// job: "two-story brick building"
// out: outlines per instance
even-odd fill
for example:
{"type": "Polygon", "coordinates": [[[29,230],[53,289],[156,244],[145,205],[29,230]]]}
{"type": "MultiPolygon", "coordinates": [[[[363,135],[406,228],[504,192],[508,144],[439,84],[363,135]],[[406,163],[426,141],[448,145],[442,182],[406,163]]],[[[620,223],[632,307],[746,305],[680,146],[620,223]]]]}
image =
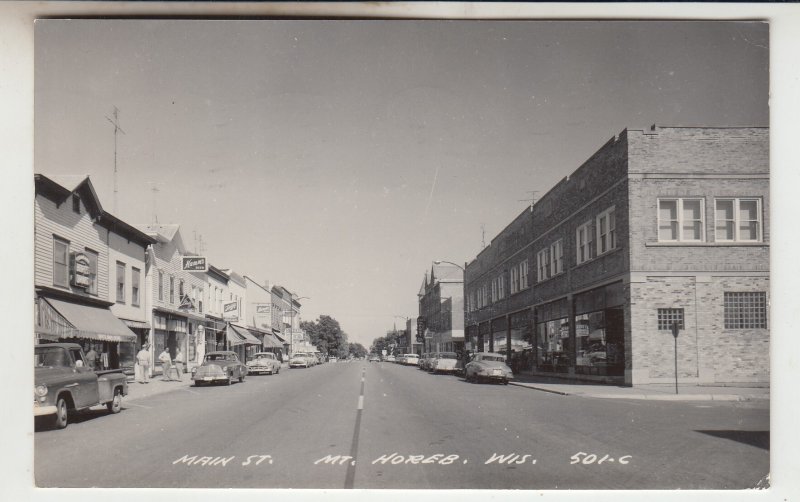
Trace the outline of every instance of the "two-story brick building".
{"type": "Polygon", "coordinates": [[[674,377],[674,327],[678,327],[678,378],[686,383],[737,382],[767,383],[769,378],[769,130],[763,128],[654,127],[648,130],[625,130],[602,147],[577,170],[554,187],[532,207],[524,211],[465,268],[467,342],[476,349],[504,352],[517,371],[629,384],[671,381],[674,377]]]}
{"type": "Polygon", "coordinates": [[[96,367],[133,370],[135,352],[142,342],[149,327],[142,286],[145,267],[145,250],[153,239],[103,209],[88,176],[50,176],[35,174],[34,215],[34,281],[36,293],[35,304],[35,341],[39,343],[62,340],[80,343],[86,351],[98,355],[90,363],[96,367]]]}

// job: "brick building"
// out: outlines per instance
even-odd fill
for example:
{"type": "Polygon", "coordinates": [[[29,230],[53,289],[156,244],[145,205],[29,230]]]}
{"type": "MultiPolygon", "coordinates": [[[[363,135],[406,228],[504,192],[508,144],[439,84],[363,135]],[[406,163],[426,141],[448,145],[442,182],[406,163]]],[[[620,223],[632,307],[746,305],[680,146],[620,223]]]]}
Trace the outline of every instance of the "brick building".
{"type": "Polygon", "coordinates": [[[439,263],[433,263],[430,273],[426,273],[418,295],[419,313],[419,321],[423,329],[424,341],[423,352],[460,351],[464,348],[464,318],[462,314],[464,310],[464,271],[459,267],[451,264],[439,263]]]}
{"type": "Polygon", "coordinates": [[[769,132],[767,128],[653,127],[649,130],[624,130],[511,223],[465,268],[466,343],[469,350],[503,352],[517,371],[626,384],[669,382],[674,379],[674,326],[678,326],[678,377],[685,383],[769,382],[769,132]]]}

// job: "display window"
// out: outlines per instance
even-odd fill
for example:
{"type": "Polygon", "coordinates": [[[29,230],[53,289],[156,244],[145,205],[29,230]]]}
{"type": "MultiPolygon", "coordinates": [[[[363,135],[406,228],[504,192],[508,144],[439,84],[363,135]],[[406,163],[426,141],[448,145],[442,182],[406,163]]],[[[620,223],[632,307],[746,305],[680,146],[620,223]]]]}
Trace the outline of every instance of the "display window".
{"type": "Polygon", "coordinates": [[[601,375],[622,375],[624,371],[624,322],[621,308],[611,308],[593,312],[585,313],[575,316],[576,334],[576,373],[580,374],[601,375]]]}
{"type": "Polygon", "coordinates": [[[537,370],[544,371],[567,373],[570,365],[570,355],[571,344],[569,333],[569,322],[567,317],[536,324],[537,358],[537,370]]]}

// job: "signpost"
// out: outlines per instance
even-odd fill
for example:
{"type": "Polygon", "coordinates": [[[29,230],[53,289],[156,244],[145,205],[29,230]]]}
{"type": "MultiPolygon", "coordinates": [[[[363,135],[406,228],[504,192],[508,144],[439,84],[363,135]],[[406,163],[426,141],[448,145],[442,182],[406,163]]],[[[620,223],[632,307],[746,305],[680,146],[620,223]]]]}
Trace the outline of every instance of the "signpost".
{"type": "Polygon", "coordinates": [[[679,333],[680,327],[680,323],[676,321],[677,322],[673,322],[671,331],[674,338],[674,345],[675,367],[675,386],[676,396],[678,393],[678,364],[677,345],[677,341],[679,333]]]}

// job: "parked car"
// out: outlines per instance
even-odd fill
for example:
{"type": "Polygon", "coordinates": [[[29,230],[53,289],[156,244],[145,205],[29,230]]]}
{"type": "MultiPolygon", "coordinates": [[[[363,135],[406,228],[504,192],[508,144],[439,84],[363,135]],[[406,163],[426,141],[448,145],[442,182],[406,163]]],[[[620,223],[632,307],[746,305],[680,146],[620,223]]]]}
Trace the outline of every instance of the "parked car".
{"type": "Polygon", "coordinates": [[[270,374],[276,374],[280,372],[281,363],[277,358],[274,353],[266,352],[261,352],[253,355],[251,359],[246,364],[248,374],[260,374],[265,373],[270,374]]]}
{"type": "Polygon", "coordinates": [[[423,353],[419,359],[418,365],[420,369],[425,370],[426,370],[426,366],[430,355],[429,353],[423,353]]]}
{"type": "Polygon", "coordinates": [[[496,353],[479,353],[475,354],[470,362],[465,365],[465,379],[469,382],[478,382],[482,380],[498,381],[506,385],[513,379],[513,374],[511,369],[505,362],[505,355],[496,353]]]}
{"type": "Polygon", "coordinates": [[[328,362],[332,363],[336,363],[338,361],[337,357],[329,357],[328,362]]]}
{"type": "Polygon", "coordinates": [[[418,365],[419,357],[417,354],[405,354],[404,357],[404,364],[409,365],[417,366],[418,365]]]}
{"type": "Polygon", "coordinates": [[[289,360],[289,368],[297,368],[299,367],[308,368],[314,365],[312,361],[313,357],[310,353],[306,353],[298,352],[293,355],[289,360]]]}
{"type": "Polygon", "coordinates": [[[443,352],[438,353],[437,358],[432,362],[430,370],[434,373],[455,373],[459,371],[459,362],[457,354],[454,352],[443,352]]]}
{"type": "Polygon", "coordinates": [[[239,382],[243,382],[247,374],[247,368],[239,359],[236,353],[231,351],[215,351],[206,354],[202,364],[192,370],[192,377],[195,386],[221,382],[230,385],[234,379],[238,379],[239,382]]]}
{"type": "Polygon", "coordinates": [[[437,352],[433,352],[428,354],[428,357],[427,357],[423,366],[423,369],[430,372],[433,366],[433,365],[438,357],[438,353],[437,352]]]}
{"type": "Polygon", "coordinates": [[[93,371],[87,363],[80,345],[73,343],[51,343],[34,346],[34,416],[48,418],[56,428],[62,429],[68,426],[69,416],[72,412],[87,409],[94,406],[105,404],[109,412],[114,414],[121,412],[121,399],[128,393],[127,376],[120,370],[93,371]]]}
{"type": "Polygon", "coordinates": [[[369,357],[368,362],[381,362],[381,357],[376,354],[371,354],[369,357]]]}
{"type": "Polygon", "coordinates": [[[395,362],[395,360],[396,360],[394,355],[388,355],[385,360],[388,362],[395,362]]]}

